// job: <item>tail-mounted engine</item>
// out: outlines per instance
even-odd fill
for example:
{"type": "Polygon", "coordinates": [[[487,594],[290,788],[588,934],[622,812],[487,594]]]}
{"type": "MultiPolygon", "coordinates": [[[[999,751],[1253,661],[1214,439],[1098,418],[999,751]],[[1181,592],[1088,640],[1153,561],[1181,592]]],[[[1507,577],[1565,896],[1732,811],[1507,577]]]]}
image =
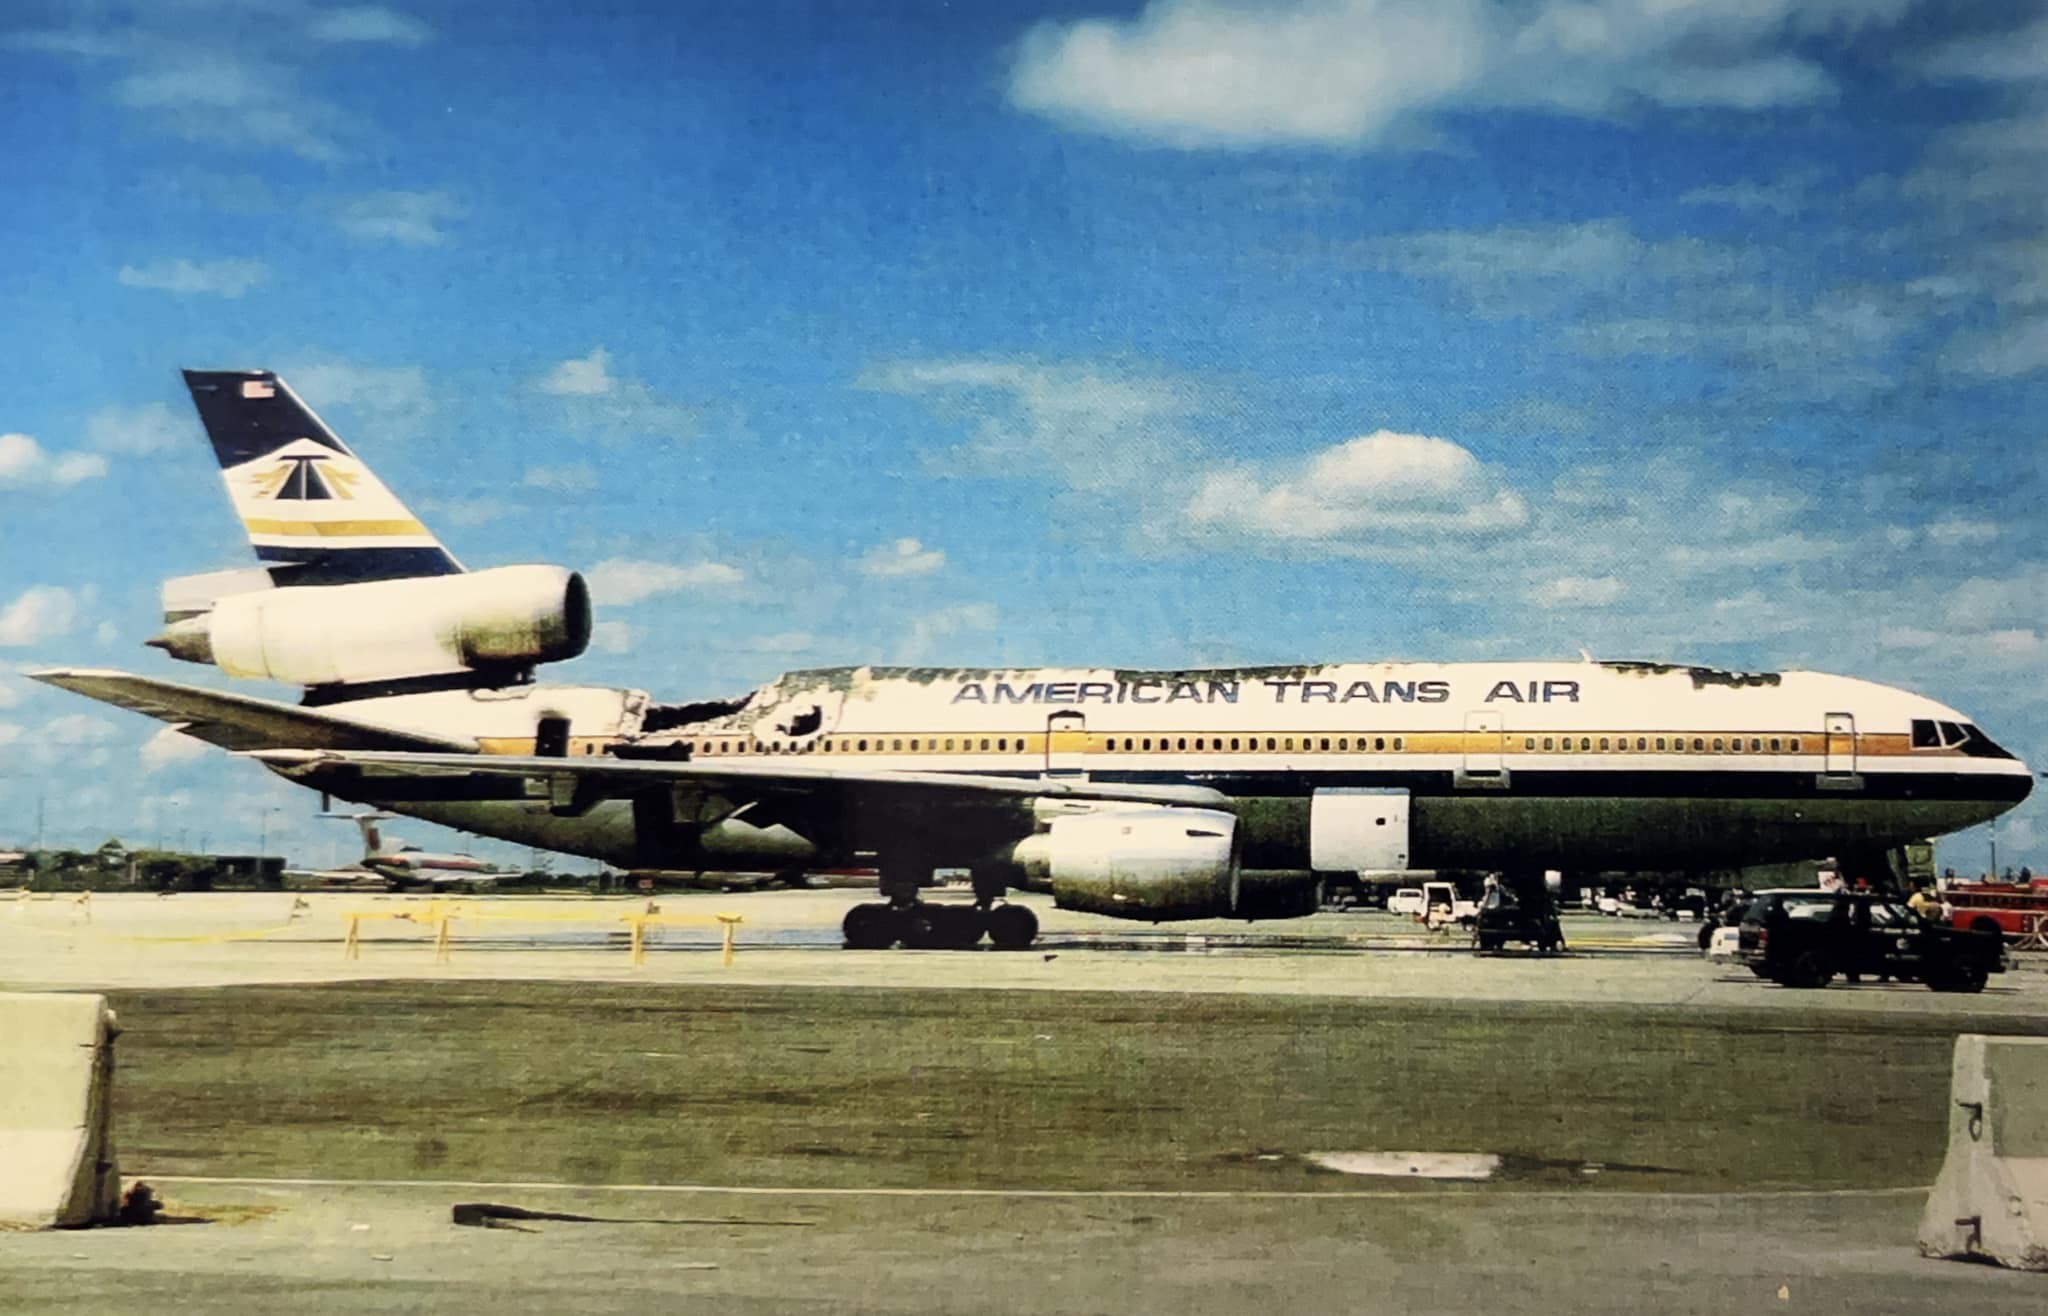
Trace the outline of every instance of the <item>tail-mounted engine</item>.
{"type": "Polygon", "coordinates": [[[148,642],[181,660],[214,665],[232,676],[266,678],[310,687],[474,672],[501,678],[584,653],[591,635],[592,617],[588,591],[582,576],[559,567],[531,565],[445,575],[339,585],[278,587],[264,570],[224,572],[172,580],[164,588],[166,629],[148,642]]]}

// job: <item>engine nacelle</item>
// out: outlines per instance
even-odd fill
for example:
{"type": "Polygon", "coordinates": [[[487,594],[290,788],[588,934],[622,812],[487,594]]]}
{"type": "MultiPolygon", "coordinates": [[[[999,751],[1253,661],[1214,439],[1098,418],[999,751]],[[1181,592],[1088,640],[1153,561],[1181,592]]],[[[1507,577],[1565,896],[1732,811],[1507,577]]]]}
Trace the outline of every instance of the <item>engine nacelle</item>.
{"type": "Polygon", "coordinates": [[[1055,818],[1048,830],[1019,842],[1011,857],[1023,870],[1024,886],[1051,890],[1059,907],[1153,922],[1227,916],[1238,906],[1239,853],[1236,816],[1217,810],[1174,807],[1133,807],[1055,818]]]}
{"type": "Polygon", "coordinates": [[[581,576],[557,566],[510,566],[472,573],[332,586],[302,586],[244,591],[218,598],[206,612],[175,621],[150,643],[185,661],[215,664],[230,676],[266,678],[306,686],[382,681],[483,669],[518,669],[579,656],[588,645],[593,625],[588,590],[581,576]]]}

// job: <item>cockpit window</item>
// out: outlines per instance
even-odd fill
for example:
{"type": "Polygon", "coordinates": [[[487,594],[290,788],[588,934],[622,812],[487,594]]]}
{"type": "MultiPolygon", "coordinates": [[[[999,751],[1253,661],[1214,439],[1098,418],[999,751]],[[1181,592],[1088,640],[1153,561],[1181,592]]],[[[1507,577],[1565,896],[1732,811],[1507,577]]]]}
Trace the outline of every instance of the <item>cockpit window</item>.
{"type": "Polygon", "coordinates": [[[1942,744],[1935,722],[1930,719],[1913,719],[1911,725],[1911,746],[1915,749],[1929,749],[1940,748],[1942,744]]]}
{"type": "Polygon", "coordinates": [[[1962,749],[1964,754],[1973,757],[2013,760],[2015,756],[1994,741],[1973,724],[1964,723],[1960,728],[1964,734],[1962,749]]]}
{"type": "Polygon", "coordinates": [[[1958,746],[1964,743],[1967,738],[1962,726],[1958,723],[1947,721],[1941,721],[1938,726],[1942,741],[1945,746],[1958,746]]]}

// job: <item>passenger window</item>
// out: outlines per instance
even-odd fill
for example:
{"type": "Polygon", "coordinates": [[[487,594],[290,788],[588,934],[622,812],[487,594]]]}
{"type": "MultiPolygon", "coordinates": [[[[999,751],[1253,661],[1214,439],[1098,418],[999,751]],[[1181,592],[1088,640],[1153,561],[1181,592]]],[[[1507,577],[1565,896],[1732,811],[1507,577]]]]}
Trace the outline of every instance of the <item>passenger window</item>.
{"type": "Polygon", "coordinates": [[[982,738],[979,746],[980,750],[985,752],[990,749],[990,742],[988,738],[982,738]]]}
{"type": "Polygon", "coordinates": [[[1655,738],[1654,744],[1657,751],[1664,751],[1667,747],[1666,737],[1660,737],[1655,738]]]}
{"type": "Polygon", "coordinates": [[[1584,752],[1592,750],[1592,742],[1590,737],[1581,737],[1579,744],[1580,750],[1584,752]]]}
{"type": "Polygon", "coordinates": [[[1700,752],[1704,751],[1705,745],[1704,739],[1696,736],[1692,741],[1691,747],[1694,752],[1700,752]]]}
{"type": "Polygon", "coordinates": [[[1536,747],[1536,741],[1534,737],[1525,738],[1525,750],[1534,750],[1536,747]]]}
{"type": "Polygon", "coordinates": [[[1231,738],[1230,743],[1230,749],[1233,751],[1237,751],[1240,747],[1240,742],[1239,738],[1231,738]]]}
{"type": "Polygon", "coordinates": [[[1796,753],[1801,752],[1801,741],[1798,737],[1790,740],[1790,751],[1796,753]]]}
{"type": "Polygon", "coordinates": [[[1337,742],[1337,749],[1340,751],[1349,751],[1348,738],[1340,738],[1337,742]]]}
{"type": "Polygon", "coordinates": [[[1393,749],[1398,752],[1404,749],[1404,739],[1401,737],[1395,737],[1393,741],[1393,749]]]}
{"type": "Polygon", "coordinates": [[[1749,748],[1751,752],[1762,752],[1762,742],[1760,738],[1752,737],[1749,742],[1749,748]]]}
{"type": "Polygon", "coordinates": [[[1324,737],[1320,739],[1319,748],[1322,751],[1328,751],[1332,748],[1330,738],[1324,737]]]}
{"type": "Polygon", "coordinates": [[[1291,752],[1294,748],[1294,741],[1291,737],[1285,739],[1283,743],[1283,749],[1291,752]]]}
{"type": "Polygon", "coordinates": [[[955,748],[955,741],[951,738],[945,739],[944,747],[946,751],[953,751],[955,748]]]}
{"type": "Polygon", "coordinates": [[[1610,751],[1610,738],[1606,737],[1601,737],[1599,741],[1599,749],[1604,752],[1610,751]]]}
{"type": "Polygon", "coordinates": [[[1781,751],[1782,745],[1782,739],[1774,737],[1769,740],[1769,750],[1774,753],[1781,751]]]}
{"type": "Polygon", "coordinates": [[[1383,752],[1386,748],[1386,740],[1382,737],[1375,737],[1373,747],[1375,751],[1383,752]]]}
{"type": "MultiPolygon", "coordinates": [[[[1183,737],[1178,740],[1177,747],[1179,751],[1185,751],[1189,748],[1187,738],[1183,737]]],[[[1199,748],[1199,742],[1197,742],[1197,748],[1199,748]]]]}
{"type": "Polygon", "coordinates": [[[1267,751],[1273,751],[1276,747],[1276,743],[1275,738],[1269,737],[1266,740],[1265,747],[1267,751]]]}
{"type": "Polygon", "coordinates": [[[1554,749],[1554,738],[1547,736],[1543,738],[1542,745],[1543,749],[1547,751],[1554,749]]]}
{"type": "Polygon", "coordinates": [[[893,739],[891,743],[893,751],[902,751],[904,742],[900,739],[893,739]]]}
{"type": "Polygon", "coordinates": [[[1647,748],[1647,739],[1644,737],[1637,737],[1635,743],[1635,749],[1640,752],[1647,748]]]}
{"type": "Polygon", "coordinates": [[[1201,738],[1196,738],[1194,745],[1195,750],[1199,752],[1204,751],[1205,747],[1205,741],[1201,738]]]}
{"type": "Polygon", "coordinates": [[[1713,741],[1713,748],[1715,752],[1722,752],[1724,749],[1724,742],[1722,738],[1715,738],[1713,741]]]}

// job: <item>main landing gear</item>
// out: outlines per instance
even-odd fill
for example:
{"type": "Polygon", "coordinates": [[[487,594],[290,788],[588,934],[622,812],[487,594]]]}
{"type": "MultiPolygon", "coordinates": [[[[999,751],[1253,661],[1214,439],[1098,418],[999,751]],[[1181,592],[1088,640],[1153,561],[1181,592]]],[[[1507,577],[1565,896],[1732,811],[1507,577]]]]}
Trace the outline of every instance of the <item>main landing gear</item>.
{"type": "Polygon", "coordinates": [[[976,947],[985,935],[996,950],[1028,949],[1038,932],[1037,916],[1028,908],[1018,904],[978,902],[974,904],[937,903],[914,899],[903,903],[865,903],[848,911],[841,928],[847,949],[886,949],[899,944],[906,948],[963,950],[976,947]]]}

